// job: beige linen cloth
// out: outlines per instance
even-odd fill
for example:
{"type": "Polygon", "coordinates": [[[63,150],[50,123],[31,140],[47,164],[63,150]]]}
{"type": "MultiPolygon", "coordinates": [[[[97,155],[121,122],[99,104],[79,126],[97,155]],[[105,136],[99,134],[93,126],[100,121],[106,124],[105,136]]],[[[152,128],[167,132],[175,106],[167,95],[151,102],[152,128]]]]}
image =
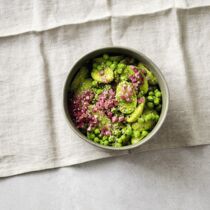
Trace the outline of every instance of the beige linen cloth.
{"type": "Polygon", "coordinates": [[[30,0],[26,1],[20,0],[7,1],[1,0],[0,5],[0,177],[9,176],[26,172],[71,165],[102,158],[125,154],[129,152],[116,153],[103,151],[79,139],[69,128],[64,116],[62,108],[62,90],[66,76],[74,62],[86,53],[97,48],[116,45],[134,48],[146,54],[160,67],[169,85],[171,99],[168,116],[161,130],[153,140],[131,152],[137,152],[158,149],[206,144],[210,143],[210,0],[128,0],[30,0]]]}

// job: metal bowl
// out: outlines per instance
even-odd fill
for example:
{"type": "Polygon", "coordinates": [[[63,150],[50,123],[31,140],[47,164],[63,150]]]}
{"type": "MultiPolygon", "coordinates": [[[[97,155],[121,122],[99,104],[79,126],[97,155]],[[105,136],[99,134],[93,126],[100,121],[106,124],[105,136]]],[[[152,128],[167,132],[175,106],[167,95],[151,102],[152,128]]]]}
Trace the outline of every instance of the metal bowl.
{"type": "Polygon", "coordinates": [[[107,150],[113,150],[117,151],[122,150],[128,150],[133,149],[140,146],[146,142],[152,139],[152,138],[158,131],[161,127],[166,117],[168,111],[169,101],[169,92],[166,81],[163,76],[159,68],[147,57],[143,54],[133,49],[122,47],[109,47],[105,48],[101,48],[93,51],[85,55],[78,60],[73,66],[70,71],[68,75],[64,86],[63,95],[63,102],[64,112],[68,123],[70,127],[80,138],[89,143],[100,148],[107,150]],[[90,140],[82,133],[81,133],[79,129],[77,129],[74,123],[71,118],[68,107],[68,99],[67,101],[69,87],[75,75],[83,64],[92,59],[106,53],[111,54],[117,54],[126,55],[134,58],[140,61],[146,65],[154,74],[157,78],[162,94],[162,109],[159,120],[151,132],[144,138],[139,142],[136,144],[120,147],[114,147],[101,145],[94,142],[90,140]]]}

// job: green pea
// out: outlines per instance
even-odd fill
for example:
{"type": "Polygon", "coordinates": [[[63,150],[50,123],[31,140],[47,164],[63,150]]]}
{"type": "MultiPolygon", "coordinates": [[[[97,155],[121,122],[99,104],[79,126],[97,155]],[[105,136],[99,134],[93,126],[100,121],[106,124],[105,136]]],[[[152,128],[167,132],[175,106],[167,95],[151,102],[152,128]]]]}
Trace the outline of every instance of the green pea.
{"type": "Polygon", "coordinates": [[[106,147],[109,143],[106,139],[103,144],[104,144],[106,147]]]}
{"type": "Polygon", "coordinates": [[[158,121],[159,119],[159,115],[155,115],[155,120],[158,121]]]}
{"type": "Polygon", "coordinates": [[[154,100],[153,96],[149,96],[147,97],[148,101],[153,101],[154,100]]]}
{"type": "Polygon", "coordinates": [[[123,69],[127,66],[126,65],[122,63],[119,63],[118,66],[118,68],[123,69]]]}
{"type": "Polygon", "coordinates": [[[97,127],[94,131],[94,133],[97,134],[95,135],[100,134],[100,131],[97,127]]]}
{"type": "Polygon", "coordinates": [[[154,104],[157,105],[160,103],[160,99],[159,98],[155,98],[154,100],[154,104]]]}
{"type": "Polygon", "coordinates": [[[122,76],[120,77],[121,81],[126,81],[127,79],[127,77],[126,76],[122,76]]]}
{"type": "Polygon", "coordinates": [[[152,115],[151,114],[147,114],[145,117],[145,120],[146,122],[152,119],[152,115]]]}
{"type": "Polygon", "coordinates": [[[98,64],[97,66],[97,63],[93,63],[93,68],[97,68],[98,64]]]}
{"type": "Polygon", "coordinates": [[[117,142],[121,144],[122,144],[123,140],[121,137],[117,139],[117,142]]]}
{"type": "Polygon", "coordinates": [[[126,135],[131,136],[132,134],[132,129],[127,129],[125,132],[126,135]]]}
{"type": "Polygon", "coordinates": [[[95,143],[99,143],[100,141],[98,137],[95,137],[94,140],[95,143]]]}
{"type": "Polygon", "coordinates": [[[97,63],[102,63],[103,62],[103,58],[101,57],[97,57],[99,58],[95,58],[94,61],[97,63]]]}
{"type": "Polygon", "coordinates": [[[126,135],[122,135],[120,138],[123,140],[121,141],[125,141],[126,139],[126,135]]]}
{"type": "Polygon", "coordinates": [[[151,90],[149,93],[149,96],[153,96],[154,94],[153,90],[152,92],[151,90]]]}
{"type": "Polygon", "coordinates": [[[156,120],[156,118],[157,114],[153,113],[151,113],[151,118],[152,120],[156,120]]]}
{"type": "Polygon", "coordinates": [[[153,109],[154,108],[154,104],[152,102],[148,102],[147,104],[148,108],[153,109]]]}
{"type": "Polygon", "coordinates": [[[117,71],[118,74],[121,74],[123,70],[120,68],[118,68],[117,71]]]}
{"type": "Polygon", "coordinates": [[[98,65],[97,68],[98,70],[102,70],[102,66],[100,65],[98,65]]]}
{"type": "Polygon", "coordinates": [[[94,133],[90,133],[89,136],[89,137],[92,141],[95,137],[94,133]]]}
{"type": "Polygon", "coordinates": [[[114,63],[110,65],[110,67],[113,71],[116,67],[116,63],[115,65],[114,63]]]}
{"type": "Polygon", "coordinates": [[[95,87],[98,85],[97,81],[92,81],[92,86],[95,87]]]}
{"type": "Polygon", "coordinates": [[[108,54],[104,54],[103,57],[105,60],[109,59],[109,55],[108,54]]]}
{"type": "Polygon", "coordinates": [[[144,117],[143,119],[142,117],[138,119],[139,124],[140,123],[144,123],[144,117]]]}
{"type": "Polygon", "coordinates": [[[104,141],[108,140],[108,136],[103,136],[102,140],[104,141]]]}
{"type": "Polygon", "coordinates": [[[140,136],[140,131],[137,130],[133,132],[133,134],[135,138],[139,138],[140,136]]]}
{"type": "Polygon", "coordinates": [[[97,89],[96,93],[99,94],[100,94],[104,91],[101,89],[97,89]]]}
{"type": "Polygon", "coordinates": [[[160,103],[156,108],[157,111],[161,111],[162,107],[162,105],[160,103]]]}
{"type": "Polygon", "coordinates": [[[106,63],[106,64],[109,68],[112,64],[112,62],[108,60],[106,63]]]}
{"type": "Polygon", "coordinates": [[[144,137],[148,135],[148,132],[146,131],[142,131],[141,135],[143,136],[141,137],[144,137]]]}
{"type": "Polygon", "coordinates": [[[109,138],[109,142],[114,142],[115,139],[114,136],[110,136],[109,138]]]}
{"type": "Polygon", "coordinates": [[[136,138],[132,138],[131,140],[131,144],[136,144],[141,140],[137,138],[136,138]]]}
{"type": "Polygon", "coordinates": [[[103,145],[104,143],[104,141],[102,140],[100,140],[100,144],[103,145]]]}
{"type": "Polygon", "coordinates": [[[156,97],[159,98],[160,98],[162,94],[161,93],[160,91],[156,91],[155,94],[156,97]]]}
{"type": "Polygon", "coordinates": [[[122,144],[118,142],[116,143],[114,143],[113,146],[116,147],[122,147],[122,144]]]}
{"type": "Polygon", "coordinates": [[[159,92],[159,90],[157,89],[155,89],[154,92],[155,93],[159,92]]]}

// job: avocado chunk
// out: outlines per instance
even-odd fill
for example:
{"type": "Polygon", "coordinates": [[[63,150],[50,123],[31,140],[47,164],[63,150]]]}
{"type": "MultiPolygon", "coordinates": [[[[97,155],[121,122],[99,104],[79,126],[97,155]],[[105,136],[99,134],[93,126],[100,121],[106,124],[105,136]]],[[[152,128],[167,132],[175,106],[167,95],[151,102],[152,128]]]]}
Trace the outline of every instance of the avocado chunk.
{"type": "Polygon", "coordinates": [[[121,112],[125,114],[129,114],[133,112],[135,110],[137,103],[137,99],[136,92],[132,84],[126,81],[122,81],[117,85],[116,92],[116,98],[118,102],[118,107],[121,112]],[[132,95],[131,94],[130,100],[129,102],[121,98],[126,95],[128,90],[130,91],[132,95]]]}
{"type": "Polygon", "coordinates": [[[142,140],[144,138],[142,136],[138,138],[134,138],[134,136],[131,140],[131,144],[135,144],[142,140]]]}
{"type": "Polygon", "coordinates": [[[108,67],[105,67],[105,68],[101,70],[95,69],[92,70],[91,75],[93,79],[101,83],[111,83],[109,82],[113,81],[114,77],[114,74],[112,69],[108,67]]]}
{"type": "Polygon", "coordinates": [[[156,111],[154,110],[145,110],[142,115],[138,120],[139,121],[132,124],[132,128],[135,130],[137,130],[141,132],[147,130],[145,131],[150,130],[154,127],[154,126],[156,123],[155,116],[157,116],[158,115],[156,111]]]}
{"type": "Polygon", "coordinates": [[[144,102],[139,104],[133,113],[127,118],[127,122],[132,123],[138,120],[138,118],[142,115],[144,108],[145,103],[145,99],[144,97],[144,102]]]}
{"type": "Polygon", "coordinates": [[[87,79],[86,79],[82,82],[81,83],[81,84],[77,90],[74,92],[77,94],[79,94],[83,92],[83,91],[90,90],[92,86],[92,82],[93,80],[89,78],[87,79]]]}
{"type": "Polygon", "coordinates": [[[127,66],[122,73],[120,77],[121,81],[128,80],[129,80],[129,77],[133,75],[134,75],[134,71],[132,70],[130,66],[127,66]]]}
{"type": "Polygon", "coordinates": [[[149,84],[152,85],[156,85],[158,83],[157,79],[154,75],[149,69],[148,71],[148,67],[147,69],[144,64],[140,63],[139,65],[138,63],[138,67],[141,69],[146,71],[148,79],[149,84]]]}
{"type": "Polygon", "coordinates": [[[88,69],[86,67],[82,67],[76,75],[71,84],[70,89],[72,91],[73,91],[77,90],[88,76],[88,69]]]}
{"type": "Polygon", "coordinates": [[[151,120],[150,121],[144,122],[136,122],[132,124],[132,128],[135,130],[143,131],[144,130],[150,130],[153,126],[155,122],[151,120]]]}
{"type": "Polygon", "coordinates": [[[143,83],[144,84],[140,86],[140,91],[144,92],[142,93],[145,94],[148,92],[148,88],[149,88],[148,82],[146,77],[144,77],[143,83]]]}

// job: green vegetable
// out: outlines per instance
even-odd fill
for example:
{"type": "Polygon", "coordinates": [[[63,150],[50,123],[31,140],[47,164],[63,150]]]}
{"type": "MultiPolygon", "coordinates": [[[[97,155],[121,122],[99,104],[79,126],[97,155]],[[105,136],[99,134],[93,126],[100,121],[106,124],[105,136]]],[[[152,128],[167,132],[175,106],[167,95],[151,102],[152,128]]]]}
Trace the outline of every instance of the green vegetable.
{"type": "Polygon", "coordinates": [[[94,140],[95,143],[99,143],[100,141],[98,137],[95,137],[94,140]]]}
{"type": "Polygon", "coordinates": [[[115,142],[113,146],[116,147],[122,147],[122,144],[118,142],[116,142],[116,144],[115,142]]]}
{"type": "Polygon", "coordinates": [[[139,130],[134,130],[133,135],[135,138],[139,138],[140,136],[141,135],[139,130]]]}
{"type": "Polygon", "coordinates": [[[103,57],[105,60],[109,59],[109,55],[108,54],[104,54],[103,57]]]}
{"type": "Polygon", "coordinates": [[[144,102],[138,105],[138,106],[135,110],[130,116],[130,117],[127,118],[127,122],[131,123],[137,121],[139,117],[140,117],[143,112],[145,103],[145,99],[144,98],[144,102]]]}
{"type": "Polygon", "coordinates": [[[138,138],[132,138],[131,140],[131,144],[136,144],[142,139],[138,138]]]}
{"type": "Polygon", "coordinates": [[[106,63],[106,64],[109,68],[112,64],[112,62],[108,60],[106,63]]]}
{"type": "Polygon", "coordinates": [[[109,142],[111,142],[111,143],[115,141],[115,137],[114,136],[110,136],[109,138],[109,142]]]}
{"type": "Polygon", "coordinates": [[[153,128],[156,122],[156,118],[159,117],[156,111],[152,110],[145,110],[142,115],[141,118],[139,118],[138,122],[136,122],[132,124],[132,128],[135,130],[137,130],[141,132],[146,130],[147,131],[153,128]]]}
{"type": "Polygon", "coordinates": [[[141,136],[144,137],[148,135],[148,131],[142,131],[141,136]]]}
{"type": "Polygon", "coordinates": [[[140,63],[138,66],[141,70],[145,70],[147,74],[147,76],[149,80],[148,79],[149,84],[154,85],[158,84],[157,83],[157,79],[152,72],[147,69],[144,64],[140,63]]]}
{"type": "Polygon", "coordinates": [[[127,66],[124,70],[122,74],[121,75],[121,81],[126,81],[124,80],[128,81],[130,76],[134,75],[134,72],[130,66],[127,66]]]}
{"type": "Polygon", "coordinates": [[[110,65],[110,67],[113,71],[117,66],[117,65],[113,63],[113,64],[110,65]]]}
{"type": "Polygon", "coordinates": [[[94,133],[97,134],[95,135],[100,134],[100,131],[97,127],[94,131],[94,133]]]}
{"type": "Polygon", "coordinates": [[[120,68],[118,68],[117,71],[118,74],[121,74],[123,70],[120,68]]]}
{"type": "Polygon", "coordinates": [[[110,60],[113,61],[117,61],[118,62],[123,59],[123,56],[110,56],[110,60]]]}
{"type": "Polygon", "coordinates": [[[140,91],[142,91],[145,95],[148,91],[148,87],[149,88],[148,82],[145,76],[144,79],[143,84],[144,85],[140,86],[140,91]]]}
{"type": "Polygon", "coordinates": [[[162,94],[161,93],[160,91],[156,91],[155,94],[156,97],[159,98],[160,98],[162,94]]]}
{"type": "Polygon", "coordinates": [[[108,140],[104,141],[104,145],[106,146],[110,143],[107,141],[108,140]]]}
{"type": "Polygon", "coordinates": [[[148,95],[150,96],[154,96],[154,92],[152,91],[150,91],[148,95]]]}
{"type": "Polygon", "coordinates": [[[82,80],[84,81],[80,83],[82,84],[77,88],[79,89],[75,90],[75,93],[78,94],[82,93],[83,91],[90,90],[92,86],[92,79],[88,78],[89,79],[82,80]]]}
{"type": "Polygon", "coordinates": [[[127,66],[125,64],[121,63],[118,64],[118,69],[123,69],[127,66]]]}
{"type": "Polygon", "coordinates": [[[156,108],[157,111],[161,111],[162,107],[162,105],[160,103],[156,108]]]}
{"type": "Polygon", "coordinates": [[[154,104],[157,105],[160,103],[160,99],[159,98],[155,98],[154,100],[154,104]]]}
{"type": "Polygon", "coordinates": [[[74,78],[69,88],[70,94],[70,102],[72,106],[74,122],[80,128],[82,133],[86,134],[87,138],[96,143],[101,145],[114,147],[118,148],[124,146],[138,143],[147,136],[159,120],[162,107],[162,94],[156,77],[144,64],[140,63],[134,58],[118,55],[113,55],[105,54],[86,62],[88,63],[81,68],[74,78]],[[92,130],[87,129],[92,127],[92,130]]]}
{"type": "Polygon", "coordinates": [[[149,96],[147,97],[148,101],[153,101],[155,99],[151,96],[149,96]]]}
{"type": "Polygon", "coordinates": [[[154,108],[154,104],[152,102],[148,102],[147,105],[148,108],[153,109],[154,108]]]}
{"type": "Polygon", "coordinates": [[[114,74],[112,69],[108,67],[107,67],[103,69],[93,69],[91,73],[92,78],[98,82],[103,83],[110,83],[114,78],[114,74]]]}
{"type": "Polygon", "coordinates": [[[76,75],[71,84],[70,90],[73,91],[77,90],[82,84],[84,81],[88,76],[88,69],[86,67],[82,67],[76,75]]]}
{"type": "Polygon", "coordinates": [[[137,103],[137,98],[136,93],[132,84],[133,83],[131,83],[124,81],[119,83],[116,89],[116,98],[118,102],[118,107],[121,112],[125,114],[129,114],[133,112],[135,110],[137,103]],[[129,88],[133,89],[132,90],[131,102],[128,102],[123,99],[122,100],[122,96],[126,93],[123,93],[129,88]]]}

